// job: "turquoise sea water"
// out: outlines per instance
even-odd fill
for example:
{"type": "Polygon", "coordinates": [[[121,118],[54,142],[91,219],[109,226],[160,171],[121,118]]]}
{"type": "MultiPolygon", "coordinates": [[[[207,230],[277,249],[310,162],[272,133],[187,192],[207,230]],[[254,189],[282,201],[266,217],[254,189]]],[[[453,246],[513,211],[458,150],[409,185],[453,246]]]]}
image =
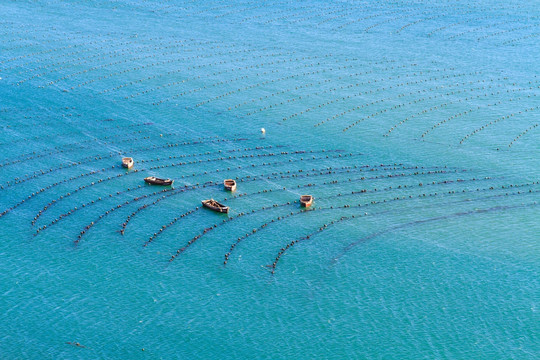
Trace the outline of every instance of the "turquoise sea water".
{"type": "Polygon", "coordinates": [[[0,1],[0,315],[0,352],[3,359],[170,359],[254,359],[538,359],[540,355],[540,207],[540,44],[539,2],[365,1],[83,1],[0,1]],[[232,208],[227,216],[200,208],[201,199],[220,199],[232,208]],[[141,179],[151,175],[176,179],[172,189],[146,186],[141,179]],[[301,194],[314,194],[314,206],[305,212],[297,203],[301,194]],[[239,189],[233,194],[223,192],[222,180],[237,177],[239,189]],[[120,168],[121,156],[135,157],[134,171],[120,168]]]}

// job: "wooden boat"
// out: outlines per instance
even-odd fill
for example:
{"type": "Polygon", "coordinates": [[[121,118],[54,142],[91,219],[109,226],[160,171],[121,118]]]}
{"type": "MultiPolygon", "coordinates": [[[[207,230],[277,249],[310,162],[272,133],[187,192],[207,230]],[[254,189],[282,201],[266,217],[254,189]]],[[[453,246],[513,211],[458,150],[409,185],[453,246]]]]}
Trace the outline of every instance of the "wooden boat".
{"type": "Polygon", "coordinates": [[[174,180],[168,179],[163,179],[152,176],[144,178],[144,181],[149,184],[157,185],[168,186],[173,184],[174,180]]]}
{"type": "Polygon", "coordinates": [[[214,211],[222,213],[228,213],[230,208],[220,203],[213,199],[208,199],[210,200],[203,200],[202,202],[203,206],[204,206],[214,211]]]}
{"type": "Polygon", "coordinates": [[[125,157],[123,158],[122,159],[122,166],[129,169],[133,167],[134,163],[134,162],[133,158],[129,157],[125,157]]]}
{"type": "Polygon", "coordinates": [[[237,186],[236,181],[232,179],[228,179],[224,180],[224,188],[229,191],[235,191],[237,186]]]}
{"type": "Polygon", "coordinates": [[[302,207],[309,207],[312,205],[314,197],[310,195],[301,195],[300,202],[302,207]]]}

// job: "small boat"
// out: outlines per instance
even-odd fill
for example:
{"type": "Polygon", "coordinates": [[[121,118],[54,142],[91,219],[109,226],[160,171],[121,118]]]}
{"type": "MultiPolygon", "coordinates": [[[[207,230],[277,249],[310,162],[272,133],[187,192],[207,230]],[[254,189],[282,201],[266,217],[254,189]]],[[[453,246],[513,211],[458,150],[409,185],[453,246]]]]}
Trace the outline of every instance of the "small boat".
{"type": "Polygon", "coordinates": [[[133,167],[134,163],[134,162],[133,158],[129,157],[125,157],[123,158],[122,159],[122,166],[129,169],[133,167]]]}
{"type": "Polygon", "coordinates": [[[152,176],[144,178],[144,181],[149,184],[157,185],[168,186],[173,184],[174,180],[168,179],[163,179],[152,176]]]}
{"type": "Polygon", "coordinates": [[[224,186],[225,190],[231,191],[235,191],[237,186],[236,181],[232,179],[227,179],[225,180],[224,181],[224,186]]]}
{"type": "Polygon", "coordinates": [[[229,211],[229,207],[222,204],[213,199],[208,199],[210,200],[203,200],[202,202],[203,206],[204,206],[214,211],[222,213],[228,213],[229,211]]]}
{"type": "Polygon", "coordinates": [[[302,195],[300,199],[301,206],[304,207],[309,207],[312,205],[314,197],[310,195],[302,195]]]}

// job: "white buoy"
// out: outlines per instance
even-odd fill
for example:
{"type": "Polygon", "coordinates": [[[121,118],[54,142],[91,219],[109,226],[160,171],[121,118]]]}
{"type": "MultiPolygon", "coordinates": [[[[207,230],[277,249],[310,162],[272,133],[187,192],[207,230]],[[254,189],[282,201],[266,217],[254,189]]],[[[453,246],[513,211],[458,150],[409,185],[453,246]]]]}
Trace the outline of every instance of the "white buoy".
{"type": "Polygon", "coordinates": [[[264,134],[265,134],[266,131],[265,128],[261,128],[261,133],[264,134]]]}

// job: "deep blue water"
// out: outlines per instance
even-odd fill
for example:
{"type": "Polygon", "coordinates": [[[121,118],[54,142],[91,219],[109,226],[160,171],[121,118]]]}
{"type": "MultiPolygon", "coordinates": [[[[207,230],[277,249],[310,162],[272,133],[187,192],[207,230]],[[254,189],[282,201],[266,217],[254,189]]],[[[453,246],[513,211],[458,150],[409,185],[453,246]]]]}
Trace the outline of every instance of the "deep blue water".
{"type": "Polygon", "coordinates": [[[538,206],[540,186],[540,15],[538,2],[382,1],[301,1],[82,1],[0,1],[0,303],[0,350],[2,359],[266,358],[271,359],[538,359],[540,352],[540,212],[538,206]],[[232,208],[227,216],[200,208],[201,199],[220,199],[232,208]],[[175,186],[161,189],[143,184],[148,175],[173,178],[175,186]],[[302,193],[315,196],[314,206],[306,212],[297,202],[302,193]],[[238,178],[238,191],[230,195],[221,185],[224,178],[238,178]],[[121,156],[133,156],[136,165],[130,172],[120,167],[121,156]]]}

